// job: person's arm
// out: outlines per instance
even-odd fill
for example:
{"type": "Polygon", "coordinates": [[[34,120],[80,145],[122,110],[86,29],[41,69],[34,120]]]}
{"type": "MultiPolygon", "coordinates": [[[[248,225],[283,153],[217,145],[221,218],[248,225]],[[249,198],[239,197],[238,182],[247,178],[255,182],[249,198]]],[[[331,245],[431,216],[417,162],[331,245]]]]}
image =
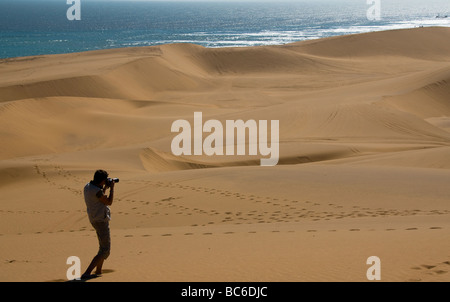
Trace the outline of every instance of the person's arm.
{"type": "Polygon", "coordinates": [[[103,193],[101,197],[99,197],[100,202],[101,202],[106,205],[112,205],[114,196],[114,182],[112,182],[110,188],[110,193],[108,197],[104,194],[103,193]]]}

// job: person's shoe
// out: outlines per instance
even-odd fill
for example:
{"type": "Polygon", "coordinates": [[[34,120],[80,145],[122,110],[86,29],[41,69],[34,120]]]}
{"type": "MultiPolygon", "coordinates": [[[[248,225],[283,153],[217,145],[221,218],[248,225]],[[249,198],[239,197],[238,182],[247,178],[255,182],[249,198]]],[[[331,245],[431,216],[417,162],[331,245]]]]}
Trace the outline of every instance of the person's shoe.
{"type": "Polygon", "coordinates": [[[81,277],[81,280],[87,280],[95,278],[99,277],[98,276],[97,274],[85,274],[87,273],[83,274],[81,277]]]}

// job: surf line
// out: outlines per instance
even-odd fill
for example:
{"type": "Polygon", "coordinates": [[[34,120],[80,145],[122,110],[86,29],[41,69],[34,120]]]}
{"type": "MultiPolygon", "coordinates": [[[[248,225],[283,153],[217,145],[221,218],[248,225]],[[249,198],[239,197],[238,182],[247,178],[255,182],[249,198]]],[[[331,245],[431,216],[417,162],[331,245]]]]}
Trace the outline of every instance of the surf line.
{"type": "Polygon", "coordinates": [[[223,156],[221,155],[234,156],[236,148],[236,155],[246,155],[247,144],[248,145],[248,155],[258,155],[258,150],[260,155],[264,157],[260,159],[260,166],[273,166],[277,165],[279,158],[279,120],[271,120],[270,127],[270,147],[268,141],[268,120],[249,120],[245,122],[242,120],[226,120],[224,134],[224,127],[219,120],[211,119],[203,122],[202,112],[194,112],[194,125],[192,130],[190,122],[186,120],[180,119],[173,122],[171,128],[171,132],[180,133],[173,138],[171,145],[171,151],[175,156],[188,155],[204,155],[211,156],[216,155],[223,156]],[[203,133],[211,133],[203,140],[203,133]],[[247,143],[246,138],[247,129],[249,134],[247,143]],[[192,140],[193,142],[193,151],[192,148],[192,140]]]}

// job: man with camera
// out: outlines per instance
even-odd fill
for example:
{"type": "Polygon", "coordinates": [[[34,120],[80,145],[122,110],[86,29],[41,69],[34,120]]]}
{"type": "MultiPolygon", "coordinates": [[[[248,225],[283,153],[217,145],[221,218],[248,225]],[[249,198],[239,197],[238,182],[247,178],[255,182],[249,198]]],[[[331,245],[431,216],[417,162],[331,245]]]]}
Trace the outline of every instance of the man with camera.
{"type": "Polygon", "coordinates": [[[84,196],[89,220],[96,231],[99,243],[99,250],[96,256],[92,260],[89,266],[81,277],[83,279],[87,279],[91,277],[91,273],[94,268],[96,268],[95,275],[100,275],[102,271],[102,266],[105,259],[107,259],[110,253],[110,249],[111,241],[110,237],[109,220],[111,219],[109,206],[112,205],[114,196],[114,186],[116,182],[120,182],[118,178],[114,179],[108,178],[108,173],[103,170],[96,170],[93,180],[86,184],[84,188],[84,196]],[[106,195],[106,190],[110,188],[109,196],[106,195]]]}

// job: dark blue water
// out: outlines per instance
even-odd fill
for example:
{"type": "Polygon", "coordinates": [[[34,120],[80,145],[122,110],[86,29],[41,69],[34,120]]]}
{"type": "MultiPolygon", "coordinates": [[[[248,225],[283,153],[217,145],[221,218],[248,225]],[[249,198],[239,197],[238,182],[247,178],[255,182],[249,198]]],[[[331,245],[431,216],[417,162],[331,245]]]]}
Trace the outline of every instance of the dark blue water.
{"type": "Polygon", "coordinates": [[[0,0],[0,58],[45,54],[64,53],[110,48],[154,45],[170,43],[193,43],[209,47],[270,45],[331,36],[399,28],[408,28],[420,26],[450,26],[450,18],[436,18],[436,15],[450,15],[450,0],[381,0],[380,20],[369,20],[366,13],[370,6],[365,0],[303,0],[258,2],[222,1],[187,2],[166,1],[162,2],[134,1],[81,0],[81,21],[69,21],[65,15],[71,5],[66,4],[66,0],[0,0]]]}

